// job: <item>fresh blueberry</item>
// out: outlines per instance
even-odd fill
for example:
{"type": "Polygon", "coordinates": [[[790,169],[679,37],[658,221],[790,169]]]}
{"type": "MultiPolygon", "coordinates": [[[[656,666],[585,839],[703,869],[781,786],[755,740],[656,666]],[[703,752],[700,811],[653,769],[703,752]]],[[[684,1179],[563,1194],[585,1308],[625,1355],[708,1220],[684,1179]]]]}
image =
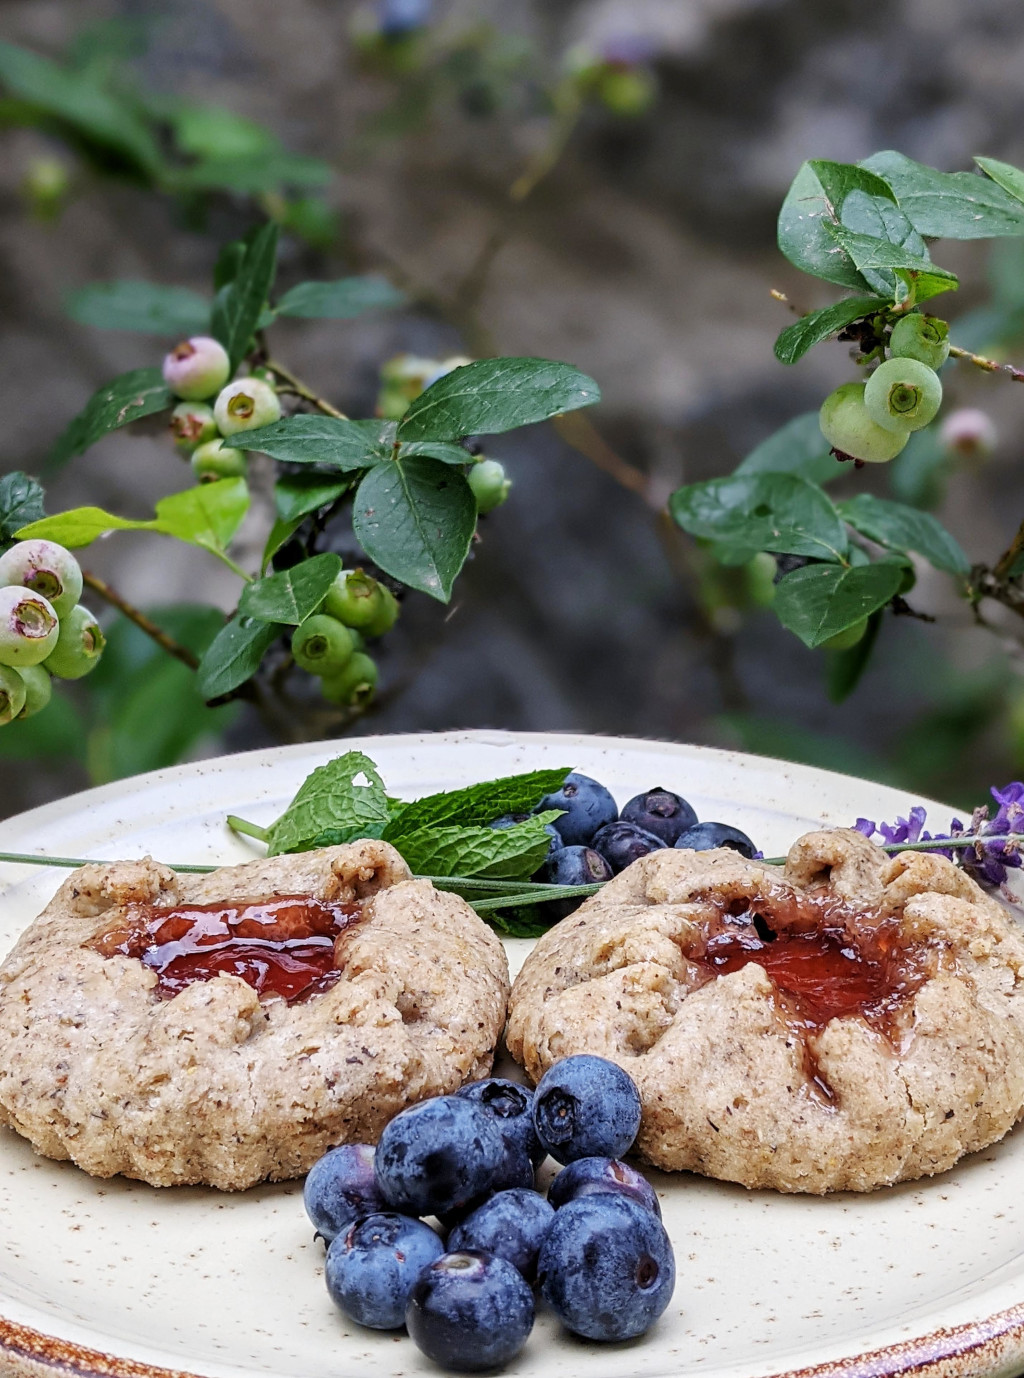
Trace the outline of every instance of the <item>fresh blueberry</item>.
{"type": "Polygon", "coordinates": [[[436,1212],[441,1224],[447,1231],[455,1228],[486,1201],[493,1193],[517,1189],[526,1189],[533,1191],[535,1187],[535,1169],[530,1157],[520,1144],[506,1139],[504,1157],[502,1163],[485,1190],[464,1204],[450,1210],[443,1210],[436,1212]]]}
{"type": "Polygon", "coordinates": [[[664,849],[667,845],[661,838],[632,823],[619,820],[605,826],[594,835],[591,844],[594,850],[604,857],[614,873],[619,873],[633,862],[655,850],[664,849]]]}
{"type": "Polygon", "coordinates": [[[562,815],[552,822],[566,847],[588,844],[596,831],[619,817],[614,797],[603,785],[587,776],[572,771],[567,777],[561,789],[544,797],[534,811],[563,810],[562,815]]]}
{"type": "Polygon", "coordinates": [[[410,1336],[427,1356],[443,1367],[454,1371],[478,1372],[504,1365],[523,1348],[534,1322],[534,1294],[517,1269],[503,1258],[475,1250],[447,1253],[423,1270],[411,1293],[406,1313],[406,1323],[410,1336]]]}
{"type": "Polygon", "coordinates": [[[716,822],[700,822],[682,833],[674,844],[676,848],[700,851],[723,847],[732,849],[749,860],[757,854],[757,847],[745,833],[729,825],[716,822]]]}
{"type": "MultiPolygon", "coordinates": [[[[602,856],[591,848],[580,845],[573,845],[552,850],[541,867],[535,874],[534,879],[544,883],[570,886],[600,883],[612,878],[611,868],[602,856]]],[[[576,896],[546,901],[539,907],[545,917],[552,922],[556,922],[571,913],[583,903],[583,897],[576,896]]]]}
{"type": "Polygon", "coordinates": [[[604,1156],[593,1156],[574,1160],[555,1176],[549,1188],[548,1200],[557,1210],[573,1199],[603,1192],[610,1192],[626,1195],[654,1213],[660,1218],[661,1210],[656,1193],[642,1173],[620,1160],[604,1156]]]}
{"type": "Polygon", "coordinates": [[[328,1243],[345,1230],[359,1216],[387,1209],[387,1204],[377,1187],[374,1171],[374,1148],[368,1145],[352,1144],[332,1149],[315,1163],[307,1175],[303,1195],[305,1209],[315,1229],[328,1243]]]}
{"type": "Polygon", "coordinates": [[[534,1104],[534,1122],[538,1137],[549,1153],[563,1164],[582,1158],[597,1156],[619,1158],[631,1147],[639,1128],[641,1117],[641,1101],[635,1085],[627,1073],[615,1063],[593,1055],[583,1054],[562,1059],[546,1072],[536,1088],[534,1104]]]}
{"type": "Polygon", "coordinates": [[[378,24],[380,33],[386,38],[396,40],[404,37],[426,26],[430,22],[432,7],[432,0],[378,0],[378,24]]]}
{"type": "Polygon", "coordinates": [[[468,1216],[449,1236],[447,1246],[448,1251],[481,1250],[505,1259],[516,1267],[528,1282],[533,1282],[540,1247],[554,1217],[554,1207],[535,1191],[527,1189],[513,1189],[497,1193],[468,1216]]]}
{"type": "Polygon", "coordinates": [[[659,1218],[624,1194],[602,1193],[571,1201],[558,1210],[540,1251],[537,1276],[543,1298],[569,1330],[588,1339],[614,1342],[642,1335],[664,1311],[671,1298],[676,1277],[671,1243],[659,1218]]]}
{"type": "Polygon", "coordinates": [[[528,1154],[534,1167],[538,1166],[546,1154],[534,1131],[532,1112],[534,1094],[532,1090],[516,1082],[502,1078],[491,1078],[467,1083],[456,1094],[475,1103],[496,1121],[497,1127],[507,1142],[514,1142],[528,1154]]]}
{"type": "Polygon", "coordinates": [[[368,1214],[352,1224],[345,1233],[338,1235],[329,1247],[325,1262],[325,1279],[331,1299],[349,1316],[362,1325],[378,1329],[393,1329],[403,1326],[409,1297],[420,1272],[444,1253],[444,1245],[437,1233],[421,1221],[391,1212],[368,1214]]]}
{"type": "Polygon", "coordinates": [[[676,794],[658,786],[644,794],[631,798],[620,812],[620,820],[635,824],[646,831],[659,837],[665,845],[672,847],[680,833],[693,826],[697,821],[696,812],[686,800],[676,794]]]}
{"type": "Polygon", "coordinates": [[[441,1214],[462,1208],[493,1187],[507,1163],[507,1145],[493,1118],[469,1100],[448,1095],[421,1102],[397,1114],[384,1129],[375,1153],[375,1171],[378,1188],[392,1208],[412,1215],[441,1214]]]}

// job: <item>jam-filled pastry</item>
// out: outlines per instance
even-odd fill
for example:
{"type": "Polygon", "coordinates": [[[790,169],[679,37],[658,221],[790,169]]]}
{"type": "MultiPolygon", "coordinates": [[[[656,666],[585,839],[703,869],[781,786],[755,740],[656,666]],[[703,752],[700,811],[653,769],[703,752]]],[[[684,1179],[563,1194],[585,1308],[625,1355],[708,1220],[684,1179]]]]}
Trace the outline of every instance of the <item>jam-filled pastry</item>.
{"type": "Polygon", "coordinates": [[[854,830],[812,832],[794,843],[783,869],[744,859],[732,851],[659,850],[641,858],[538,941],[512,988],[508,1048],[535,1079],[563,1055],[591,1052],[616,1061],[635,1078],[644,1107],[637,1149],[651,1164],[786,1192],[863,1191],[940,1172],[1003,1137],[1024,1111],[1024,933],[1002,906],[944,857],[908,852],[891,857],[854,830]]]}
{"type": "Polygon", "coordinates": [[[505,1018],[509,971],[501,943],[463,900],[414,879],[396,850],[379,841],[362,842],[242,864],[199,877],[178,875],[151,860],[89,865],[71,874],[0,967],[0,1121],[28,1138],[42,1155],[73,1161],[96,1177],[124,1174],[156,1185],[205,1184],[229,1190],[303,1174],[328,1147],[347,1141],[373,1142],[396,1112],[422,1098],[452,1092],[468,1079],[486,1076],[505,1018]]]}

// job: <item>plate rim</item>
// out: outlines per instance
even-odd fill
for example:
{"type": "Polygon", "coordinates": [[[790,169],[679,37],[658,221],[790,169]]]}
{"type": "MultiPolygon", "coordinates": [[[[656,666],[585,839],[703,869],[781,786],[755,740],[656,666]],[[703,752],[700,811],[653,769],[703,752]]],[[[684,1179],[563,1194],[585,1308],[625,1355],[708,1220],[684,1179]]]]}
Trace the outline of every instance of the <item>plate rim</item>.
{"type": "MultiPolygon", "coordinates": [[[[585,742],[588,749],[624,750],[645,747],[683,757],[693,755],[716,758],[756,770],[795,772],[805,781],[848,781],[892,797],[910,798],[910,791],[829,769],[729,749],[636,736],[557,732],[519,732],[495,729],[467,729],[442,732],[379,734],[262,748],[189,762],[87,789],[10,817],[4,826],[18,833],[114,798],[123,797],[205,770],[244,768],[246,764],[321,754],[327,759],[346,750],[366,750],[371,756],[373,743],[386,743],[391,750],[471,744],[549,747],[585,742]]],[[[772,1371],[770,1378],[891,1378],[910,1373],[923,1378],[990,1378],[1024,1361],[1024,1299],[991,1315],[952,1326],[945,1326],[856,1355],[802,1367],[772,1371]]],[[[117,1355],[42,1331],[0,1315],[0,1372],[16,1378],[52,1378],[56,1370],[85,1378],[207,1378],[201,1367],[182,1369],[117,1355]]],[[[952,811],[949,806],[930,799],[918,799],[925,807],[952,811]]]]}

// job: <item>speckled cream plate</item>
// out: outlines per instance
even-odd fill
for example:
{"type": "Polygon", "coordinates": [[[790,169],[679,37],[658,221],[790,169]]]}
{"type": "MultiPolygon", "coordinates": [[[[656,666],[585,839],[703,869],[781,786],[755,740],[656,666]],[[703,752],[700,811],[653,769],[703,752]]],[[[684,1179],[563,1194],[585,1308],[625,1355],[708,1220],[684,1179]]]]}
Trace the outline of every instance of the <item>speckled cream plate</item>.
{"type": "MultiPolygon", "coordinates": [[[[875,1192],[818,1199],[760,1193],[687,1175],[653,1175],[678,1261],[678,1285],[669,1310],[644,1340],[604,1348],[571,1339],[544,1313],[512,1373],[547,1378],[664,1378],[695,1374],[732,1378],[803,1374],[824,1378],[879,1378],[883,1375],[1008,1375],[1024,1371],[1024,1129],[937,1179],[875,1192]]],[[[329,1301],[322,1280],[322,1247],[312,1241],[297,1182],[228,1195],[204,1189],[155,1189],[128,1180],[94,1181],[73,1166],[42,1159],[14,1133],[0,1129],[0,1373],[36,1378],[55,1372],[143,1377],[168,1370],[211,1378],[382,1378],[437,1372],[404,1335],[370,1332],[346,1323],[329,1301]]],[[[236,862],[256,851],[223,824],[229,810],[263,823],[275,817],[310,770],[343,749],[362,748],[378,762],[390,791],[407,797],[546,765],[576,767],[605,781],[620,800],[659,784],[686,794],[703,818],[732,822],[751,834],[769,855],[781,853],[809,825],[849,825],[859,815],[891,819],[917,802],[897,791],[814,769],[710,749],[610,738],[471,732],[373,738],[257,752],[167,770],[97,789],[9,820],[0,833],[3,849],[102,858],[154,857],[172,862],[236,862]]],[[[3,864],[0,868],[0,953],[51,898],[63,872],[3,864]]],[[[934,804],[929,823],[946,826],[950,810],[934,804]]],[[[509,955],[516,970],[529,944],[512,942],[509,955]]]]}

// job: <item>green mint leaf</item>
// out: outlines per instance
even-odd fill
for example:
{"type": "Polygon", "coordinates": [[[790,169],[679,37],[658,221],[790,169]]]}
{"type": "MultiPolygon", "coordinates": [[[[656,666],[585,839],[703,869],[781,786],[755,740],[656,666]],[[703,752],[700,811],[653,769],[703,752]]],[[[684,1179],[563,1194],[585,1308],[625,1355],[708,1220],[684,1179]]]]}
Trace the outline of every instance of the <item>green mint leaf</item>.
{"type": "Polygon", "coordinates": [[[903,580],[904,568],[897,562],[881,561],[852,568],[819,564],[803,567],[785,576],[776,587],[774,607],[781,623],[813,649],[884,606],[899,590],[903,580]]]}
{"type": "MultiPolygon", "coordinates": [[[[560,789],[572,767],[532,771],[427,796],[403,805],[397,816],[393,816],[384,834],[386,840],[393,841],[407,832],[414,832],[431,827],[457,825],[485,825],[506,814],[531,812],[545,796],[560,789]]],[[[462,874],[456,871],[448,874],[462,874]]]]}
{"type": "Polygon", "coordinates": [[[466,559],[477,521],[477,504],[464,475],[439,460],[421,457],[378,464],[368,472],[360,484],[354,500],[353,531],[364,551],[383,571],[407,585],[446,603],[449,599],[454,581],[466,559]]]}
{"type": "Polygon", "coordinates": [[[235,477],[198,485],[157,501],[155,519],[145,525],[150,529],[202,547],[224,551],[241,525],[249,508],[249,491],[244,477],[235,477]]]}
{"type": "Polygon", "coordinates": [[[235,616],[224,626],[202,656],[197,673],[197,684],[204,700],[218,699],[251,678],[259,667],[264,655],[281,631],[277,626],[235,616]]]}
{"type": "Polygon", "coordinates": [[[833,703],[841,703],[853,692],[868,666],[882,622],[883,614],[880,610],[869,617],[867,631],[855,645],[846,649],[829,653],[826,671],[827,694],[833,703]]]}
{"type": "Polygon", "coordinates": [[[286,292],[277,303],[275,308],[278,315],[304,318],[341,319],[353,318],[369,310],[398,307],[405,303],[407,297],[382,277],[368,275],[350,277],[328,282],[307,282],[300,284],[286,292]]]}
{"type": "Polygon", "coordinates": [[[340,556],[332,552],[326,552],[312,557],[290,568],[249,583],[243,591],[239,603],[239,614],[267,621],[295,626],[303,622],[316,611],[343,565],[340,556]]]}
{"type": "Polygon", "coordinates": [[[506,937],[513,938],[533,939],[541,936],[554,926],[556,919],[545,922],[539,919],[537,907],[521,906],[509,910],[489,911],[483,916],[488,924],[506,937]]]}
{"type": "Polygon", "coordinates": [[[794,364],[815,344],[828,338],[858,319],[873,314],[889,304],[885,299],[875,296],[858,296],[812,312],[802,317],[780,333],[775,344],[775,355],[783,364],[794,364]]]}
{"type": "Polygon", "coordinates": [[[138,281],[118,281],[91,284],[71,294],[67,301],[67,315],[81,324],[96,328],[177,337],[207,334],[210,327],[210,303],[199,294],[185,288],[138,281]]]}
{"type": "Polygon", "coordinates": [[[1001,161],[985,157],[975,156],[974,161],[986,174],[1018,202],[1024,203],[1024,172],[1014,166],[1001,161]]]}
{"type": "Polygon", "coordinates": [[[263,452],[278,460],[300,464],[320,464],[344,471],[369,468],[391,457],[396,423],[376,420],[357,421],[305,414],[286,418],[264,427],[237,433],[222,440],[226,447],[263,452]]]}
{"type": "Polygon", "coordinates": [[[212,332],[228,352],[232,370],[236,369],[246,354],[264,311],[265,304],[274,281],[279,227],[271,222],[261,227],[248,238],[244,256],[234,278],[216,294],[211,321],[212,332]]]}
{"type": "Polygon", "coordinates": [[[268,830],[268,856],[310,849],[314,845],[326,845],[321,839],[327,836],[338,842],[379,836],[388,818],[388,805],[383,783],[374,763],[360,751],[350,751],[313,771],[305,780],[285,812],[268,830]]]}
{"type": "Polygon", "coordinates": [[[805,555],[831,561],[841,560],[848,549],[848,536],[836,508],[818,486],[794,473],[746,473],[690,485],[674,492],[668,505],[675,522],[692,535],[735,549],[737,563],[749,559],[752,551],[805,555]]]}
{"type": "Polygon", "coordinates": [[[52,466],[62,465],[73,457],[84,452],[105,435],[138,419],[172,407],[175,400],[164,381],[159,368],[141,368],[121,375],[99,389],[81,412],[70,423],[54,445],[49,458],[52,466]]]}
{"type": "Polygon", "coordinates": [[[1024,234],[1024,207],[1011,195],[988,179],[969,172],[944,173],[917,162],[896,151],[882,151],[865,160],[862,165],[882,176],[895,192],[901,208],[921,235],[928,238],[977,239],[1024,234]]]}
{"type": "Polygon", "coordinates": [[[839,477],[845,468],[832,454],[828,444],[821,432],[818,410],[796,416],[761,443],[740,463],[733,474],[794,473],[818,485],[839,477]]]}
{"type": "Polygon", "coordinates": [[[455,441],[466,435],[495,434],[599,402],[601,393],[595,381],[569,364],[542,359],[513,357],[481,360],[455,369],[441,377],[413,401],[398,425],[398,438],[403,441],[438,439],[455,441]]]}
{"type": "Polygon", "coordinates": [[[550,849],[551,837],[544,826],[560,815],[558,811],[548,811],[531,817],[509,829],[495,829],[484,826],[430,826],[404,833],[393,843],[414,872],[420,874],[470,876],[509,879],[528,878],[542,865],[550,849]]]}
{"type": "Polygon", "coordinates": [[[959,577],[966,577],[970,571],[970,562],[957,541],[932,514],[898,502],[883,499],[865,493],[837,505],[844,520],[870,539],[897,552],[916,551],[938,569],[959,577]]]}
{"type": "Polygon", "coordinates": [[[0,552],[13,541],[16,533],[28,525],[44,519],[44,490],[37,481],[21,471],[13,471],[0,478],[0,552]]]}

